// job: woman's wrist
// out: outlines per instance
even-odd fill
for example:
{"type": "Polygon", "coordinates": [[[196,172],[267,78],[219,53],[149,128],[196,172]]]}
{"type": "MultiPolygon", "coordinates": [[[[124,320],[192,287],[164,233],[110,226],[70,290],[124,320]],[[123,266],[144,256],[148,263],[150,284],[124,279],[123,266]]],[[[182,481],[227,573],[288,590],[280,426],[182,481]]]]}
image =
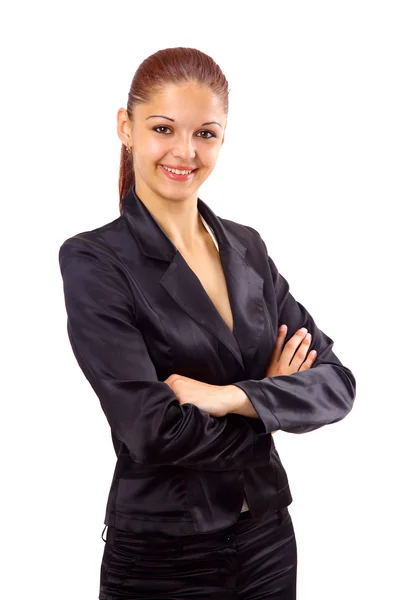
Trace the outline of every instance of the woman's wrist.
{"type": "Polygon", "coordinates": [[[223,387],[225,387],[226,395],[227,413],[232,413],[253,418],[260,418],[246,393],[242,389],[235,385],[231,384],[223,387]]]}

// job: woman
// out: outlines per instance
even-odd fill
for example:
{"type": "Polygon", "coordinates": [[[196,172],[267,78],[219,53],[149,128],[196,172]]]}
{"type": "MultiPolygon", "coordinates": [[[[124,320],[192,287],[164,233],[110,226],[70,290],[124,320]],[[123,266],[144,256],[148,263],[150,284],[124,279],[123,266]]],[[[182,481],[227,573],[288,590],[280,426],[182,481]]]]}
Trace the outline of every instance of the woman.
{"type": "Polygon", "coordinates": [[[76,359],[99,399],[109,423],[117,459],[103,523],[108,527],[101,568],[99,598],[180,598],[273,598],[288,600],[296,598],[297,549],[292,521],[287,506],[293,501],[286,476],[271,434],[278,429],[301,434],[344,418],[352,408],[356,386],[354,377],[332,351],[333,341],[317,327],[307,310],[290,295],[288,283],[278,272],[259,234],[252,228],[217,216],[198,196],[199,188],[215,167],[224,138],[228,109],[228,84],[221,70],[210,57],[195,49],[173,48],[156,52],[140,65],[131,84],[127,107],[118,110],[118,135],[122,143],[120,175],[120,216],[102,227],[76,235],[63,242],[59,255],[68,317],[68,334],[76,359]]]}

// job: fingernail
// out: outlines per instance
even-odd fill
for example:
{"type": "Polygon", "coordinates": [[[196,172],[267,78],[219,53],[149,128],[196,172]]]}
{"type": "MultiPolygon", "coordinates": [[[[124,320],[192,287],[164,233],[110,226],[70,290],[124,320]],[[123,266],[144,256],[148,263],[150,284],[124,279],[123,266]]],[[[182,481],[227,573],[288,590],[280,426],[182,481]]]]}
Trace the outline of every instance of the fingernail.
{"type": "Polygon", "coordinates": [[[286,331],[287,327],[285,324],[283,324],[279,327],[279,331],[284,332],[282,331],[286,331]]]}
{"type": "Polygon", "coordinates": [[[308,332],[307,328],[304,327],[303,329],[302,327],[300,331],[305,334],[308,332]]]}

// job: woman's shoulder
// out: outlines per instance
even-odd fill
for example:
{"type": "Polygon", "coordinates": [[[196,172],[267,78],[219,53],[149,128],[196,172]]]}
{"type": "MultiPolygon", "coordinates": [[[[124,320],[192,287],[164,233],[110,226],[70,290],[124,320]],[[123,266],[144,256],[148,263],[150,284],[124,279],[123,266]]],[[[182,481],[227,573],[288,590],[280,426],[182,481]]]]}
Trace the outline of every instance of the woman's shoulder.
{"type": "Polygon", "coordinates": [[[91,254],[104,259],[113,259],[117,258],[117,253],[116,249],[120,239],[120,235],[126,234],[130,235],[125,219],[122,215],[111,221],[92,229],[75,233],[66,238],[61,244],[58,251],[59,256],[59,260],[71,254],[77,253],[82,254],[87,251],[91,254]]]}
{"type": "Polygon", "coordinates": [[[225,228],[245,246],[251,250],[257,249],[260,247],[266,251],[266,245],[259,232],[251,226],[238,222],[224,218],[220,217],[219,218],[225,228]]]}
{"type": "Polygon", "coordinates": [[[60,248],[66,245],[86,245],[86,244],[105,248],[106,246],[110,249],[112,245],[111,240],[114,235],[119,235],[126,227],[125,220],[122,215],[112,221],[86,231],[81,231],[71,235],[64,240],[61,245],[60,248]]]}

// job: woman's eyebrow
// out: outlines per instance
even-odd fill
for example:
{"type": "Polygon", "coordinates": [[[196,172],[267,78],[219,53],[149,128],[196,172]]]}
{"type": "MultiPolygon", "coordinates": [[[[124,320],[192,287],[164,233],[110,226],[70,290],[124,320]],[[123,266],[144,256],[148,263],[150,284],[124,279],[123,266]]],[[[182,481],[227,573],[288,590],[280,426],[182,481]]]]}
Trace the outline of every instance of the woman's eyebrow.
{"type": "MultiPolygon", "coordinates": [[[[174,119],[167,117],[163,115],[152,115],[146,118],[147,121],[148,119],[158,117],[170,120],[170,121],[174,122],[174,119]]],[[[202,124],[202,126],[214,124],[217,124],[221,129],[222,127],[219,122],[213,121],[211,122],[206,122],[202,124]]]]}

